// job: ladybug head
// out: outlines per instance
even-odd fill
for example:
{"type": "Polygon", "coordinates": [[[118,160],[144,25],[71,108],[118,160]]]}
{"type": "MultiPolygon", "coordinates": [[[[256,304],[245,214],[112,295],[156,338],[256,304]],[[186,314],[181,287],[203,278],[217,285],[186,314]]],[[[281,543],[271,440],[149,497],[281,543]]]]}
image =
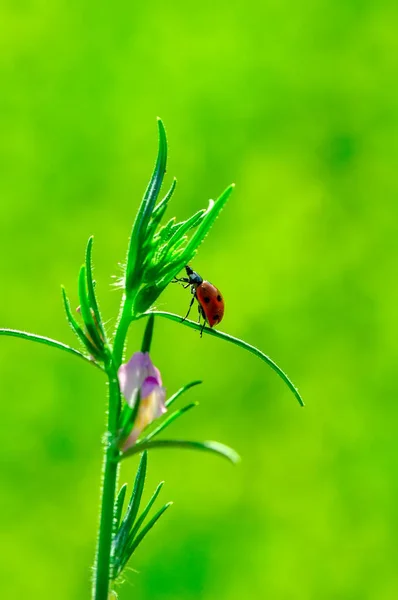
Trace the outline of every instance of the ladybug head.
{"type": "Polygon", "coordinates": [[[203,281],[203,280],[199,274],[194,271],[187,265],[185,268],[191,285],[200,285],[203,281]]]}

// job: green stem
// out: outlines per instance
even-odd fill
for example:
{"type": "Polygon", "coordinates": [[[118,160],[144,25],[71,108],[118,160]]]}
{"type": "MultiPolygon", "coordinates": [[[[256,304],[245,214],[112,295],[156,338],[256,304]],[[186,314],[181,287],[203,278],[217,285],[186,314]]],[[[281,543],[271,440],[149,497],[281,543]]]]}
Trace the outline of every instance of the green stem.
{"type": "Polygon", "coordinates": [[[100,521],[93,587],[92,600],[108,600],[111,562],[111,553],[113,526],[113,514],[119,465],[118,457],[119,453],[113,442],[117,439],[121,404],[121,396],[117,372],[122,362],[127,332],[132,319],[132,314],[134,298],[134,294],[131,290],[128,297],[123,296],[114,338],[113,351],[109,351],[109,358],[105,367],[109,380],[109,404],[107,438],[103,466],[103,477],[100,521]]]}
{"type": "Polygon", "coordinates": [[[103,467],[103,475],[101,510],[100,523],[94,576],[92,600],[107,600],[109,591],[111,549],[112,539],[113,511],[116,491],[116,487],[119,465],[117,459],[118,451],[111,442],[116,438],[118,423],[118,417],[120,409],[120,391],[117,372],[112,361],[106,367],[109,379],[109,407],[107,437],[103,467]]]}
{"type": "Polygon", "coordinates": [[[100,521],[92,600],[108,600],[110,575],[110,566],[112,539],[113,513],[116,491],[116,486],[119,466],[118,457],[118,451],[112,442],[116,439],[118,432],[118,427],[121,404],[120,391],[117,372],[123,358],[126,336],[131,321],[133,301],[132,295],[123,297],[117,325],[111,357],[105,369],[109,379],[109,410],[107,435],[107,442],[104,456],[102,494],[100,521]]]}
{"type": "Polygon", "coordinates": [[[130,294],[128,298],[125,296],[123,297],[117,325],[113,348],[113,356],[115,365],[116,365],[118,369],[121,364],[123,357],[126,335],[132,319],[133,299],[130,294]]]}

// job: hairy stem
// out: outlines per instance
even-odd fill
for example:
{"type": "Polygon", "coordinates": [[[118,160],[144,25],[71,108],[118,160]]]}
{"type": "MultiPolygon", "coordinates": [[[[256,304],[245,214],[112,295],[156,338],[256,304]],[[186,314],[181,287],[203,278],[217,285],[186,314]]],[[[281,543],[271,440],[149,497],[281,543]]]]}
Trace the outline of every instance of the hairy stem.
{"type": "Polygon", "coordinates": [[[122,300],[113,346],[113,351],[105,368],[109,379],[109,398],[108,427],[106,435],[107,441],[104,454],[102,496],[99,532],[94,577],[92,600],[108,600],[109,590],[111,550],[112,542],[113,512],[116,490],[116,486],[119,466],[118,459],[118,451],[112,443],[117,438],[121,402],[120,391],[117,373],[123,358],[126,336],[131,321],[133,300],[132,296],[125,295],[122,300]]]}
{"type": "Polygon", "coordinates": [[[117,372],[111,360],[106,367],[109,379],[109,402],[108,423],[103,468],[103,474],[101,510],[96,560],[94,574],[92,600],[107,600],[109,591],[110,567],[112,536],[113,513],[119,464],[117,460],[118,451],[111,442],[116,438],[118,423],[118,417],[120,410],[120,392],[117,372]]]}

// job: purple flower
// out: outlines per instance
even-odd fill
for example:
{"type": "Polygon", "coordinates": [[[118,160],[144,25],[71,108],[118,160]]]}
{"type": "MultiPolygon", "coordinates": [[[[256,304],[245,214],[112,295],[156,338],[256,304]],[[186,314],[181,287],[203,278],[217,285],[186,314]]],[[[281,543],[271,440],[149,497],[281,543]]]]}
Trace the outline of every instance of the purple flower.
{"type": "Polygon", "coordinates": [[[148,426],[152,421],[161,416],[166,412],[165,401],[166,392],[162,386],[162,382],[160,372],[153,364],[148,353],[136,352],[127,363],[121,365],[118,371],[118,376],[121,390],[128,404],[132,408],[135,406],[139,393],[141,398],[137,416],[133,430],[124,442],[122,449],[124,451],[133,445],[144,428],[148,426]]]}

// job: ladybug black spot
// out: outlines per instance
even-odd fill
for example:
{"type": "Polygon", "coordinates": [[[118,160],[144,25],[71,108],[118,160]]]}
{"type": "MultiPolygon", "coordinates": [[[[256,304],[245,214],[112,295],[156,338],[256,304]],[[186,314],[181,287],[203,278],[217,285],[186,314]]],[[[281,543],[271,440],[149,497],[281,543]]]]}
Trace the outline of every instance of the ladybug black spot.
{"type": "Polygon", "coordinates": [[[213,318],[214,321],[219,320],[219,315],[214,315],[213,318]]]}
{"type": "Polygon", "coordinates": [[[204,301],[207,305],[210,301],[210,298],[208,297],[204,297],[204,301]]]}
{"type": "Polygon", "coordinates": [[[217,301],[220,302],[222,301],[222,298],[220,294],[218,294],[217,297],[217,301]]]}

